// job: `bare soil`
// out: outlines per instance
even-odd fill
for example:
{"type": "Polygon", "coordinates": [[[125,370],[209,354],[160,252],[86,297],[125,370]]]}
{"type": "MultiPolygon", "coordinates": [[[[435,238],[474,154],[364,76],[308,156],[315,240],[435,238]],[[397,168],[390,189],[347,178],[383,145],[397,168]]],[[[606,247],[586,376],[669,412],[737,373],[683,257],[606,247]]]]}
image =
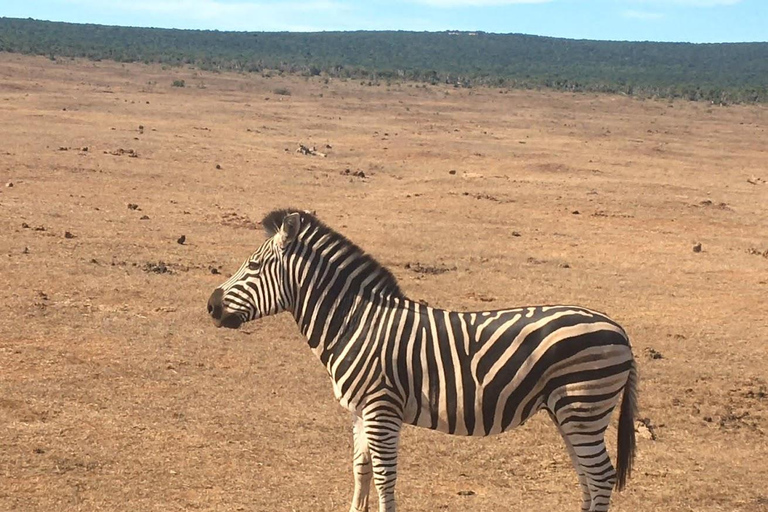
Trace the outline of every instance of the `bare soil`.
{"type": "MultiPolygon", "coordinates": [[[[106,62],[64,61],[0,54],[0,421],[0,511],[80,511],[347,511],[352,490],[350,417],[336,405],[323,367],[314,359],[288,315],[265,319],[235,332],[215,329],[204,312],[208,295],[264,239],[258,221],[271,209],[291,205],[313,211],[390,267],[410,296],[440,307],[475,310],[545,303],[574,303],[605,311],[625,326],[632,338],[641,376],[637,466],[627,490],[613,499],[615,511],[767,511],[768,503],[768,112],[764,106],[721,107],[700,103],[637,100],[617,96],[393,84],[374,86],[315,78],[225,74],[106,62]]],[[[578,510],[577,479],[556,431],[543,414],[514,432],[488,439],[462,439],[408,427],[403,435],[398,493],[401,511],[578,510]]]]}

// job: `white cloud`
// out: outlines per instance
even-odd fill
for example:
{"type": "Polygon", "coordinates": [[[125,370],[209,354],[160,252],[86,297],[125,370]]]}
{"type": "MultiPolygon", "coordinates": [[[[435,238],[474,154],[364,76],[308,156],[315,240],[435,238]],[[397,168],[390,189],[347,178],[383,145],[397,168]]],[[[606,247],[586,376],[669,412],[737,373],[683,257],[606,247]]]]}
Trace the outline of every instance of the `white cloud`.
{"type": "Polygon", "coordinates": [[[738,4],[742,2],[742,0],[635,0],[634,3],[657,4],[655,5],[669,6],[674,5],[678,6],[699,7],[706,7],[729,6],[738,4]]]}
{"type": "Polygon", "coordinates": [[[434,7],[445,8],[470,7],[482,7],[499,6],[519,4],[539,4],[548,3],[554,0],[413,0],[413,2],[434,7]]]}
{"type": "Polygon", "coordinates": [[[633,10],[627,10],[622,12],[622,16],[626,18],[642,20],[650,21],[651,20],[656,20],[660,19],[664,17],[664,15],[660,13],[643,11],[633,10]]]}
{"type": "Polygon", "coordinates": [[[305,22],[311,21],[313,15],[331,16],[349,10],[349,5],[334,0],[302,0],[279,2],[222,1],[218,0],[61,0],[67,4],[74,4],[92,9],[104,9],[152,18],[157,16],[170,17],[176,20],[184,20],[205,27],[214,27],[224,30],[268,30],[315,31],[320,29],[305,22]]]}

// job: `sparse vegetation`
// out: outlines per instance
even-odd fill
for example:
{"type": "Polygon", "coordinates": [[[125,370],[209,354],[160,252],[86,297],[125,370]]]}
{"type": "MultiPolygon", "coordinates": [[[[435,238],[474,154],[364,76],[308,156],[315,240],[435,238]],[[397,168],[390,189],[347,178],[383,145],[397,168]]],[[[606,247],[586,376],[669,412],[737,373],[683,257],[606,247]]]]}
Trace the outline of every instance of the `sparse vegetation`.
{"type": "Polygon", "coordinates": [[[288,88],[284,87],[278,87],[273,90],[273,93],[277,95],[287,96],[291,96],[291,92],[288,88]]]}
{"type": "Polygon", "coordinates": [[[193,66],[210,71],[229,70],[260,73],[263,77],[284,73],[358,79],[371,86],[383,81],[410,79],[433,84],[446,83],[466,88],[479,84],[509,88],[547,88],[577,92],[592,91],[647,97],[683,98],[724,104],[740,102],[768,102],[768,43],[702,44],[573,40],[516,34],[492,34],[480,32],[381,32],[260,33],[179,30],[72,24],[0,17],[0,51],[63,57],[81,57],[96,60],[109,59],[121,62],[156,62],[168,66],[193,66]]]}
{"type": "Polygon", "coordinates": [[[183,80],[177,79],[172,82],[172,86],[181,88],[185,87],[185,80],[183,80]]]}

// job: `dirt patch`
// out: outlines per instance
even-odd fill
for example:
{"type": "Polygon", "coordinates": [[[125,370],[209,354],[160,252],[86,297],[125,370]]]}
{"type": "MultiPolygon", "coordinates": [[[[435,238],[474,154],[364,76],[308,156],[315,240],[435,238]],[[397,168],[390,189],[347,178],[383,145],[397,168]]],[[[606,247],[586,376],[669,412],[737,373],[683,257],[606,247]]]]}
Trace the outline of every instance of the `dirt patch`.
{"type": "Polygon", "coordinates": [[[245,229],[258,229],[261,227],[259,222],[252,221],[248,216],[235,212],[231,212],[220,215],[222,219],[221,224],[230,227],[245,229]]]}
{"type": "MultiPolygon", "coordinates": [[[[0,339],[0,510],[46,511],[225,510],[348,511],[352,490],[350,416],[336,405],[326,371],[306,346],[289,315],[248,323],[239,332],[214,328],[205,308],[211,291],[236,271],[264,238],[257,220],[274,208],[291,206],[311,210],[390,268],[409,297],[439,308],[483,310],[538,304],[577,304],[609,313],[628,331],[637,359],[640,383],[636,465],[627,492],[614,495],[613,512],[766,511],[765,475],[768,470],[768,401],[764,382],[768,332],[765,317],[768,200],[760,174],[768,145],[768,123],[762,106],[713,108],[689,102],[641,101],[617,96],[425,86],[403,83],[369,87],[333,79],[217,73],[181,68],[0,55],[3,76],[13,76],[20,89],[5,88],[0,96],[0,151],[3,173],[0,190],[0,276],[0,339]],[[294,141],[333,141],[333,149],[317,146],[328,158],[294,153],[294,141]],[[185,80],[186,88],[170,88],[173,80],[185,80]]],[[[559,435],[544,413],[512,433],[489,439],[463,439],[414,428],[404,429],[398,485],[401,509],[411,511],[577,510],[578,483],[559,435]]],[[[617,423],[614,415],[608,434],[613,458],[617,423]]]]}
{"type": "Polygon", "coordinates": [[[427,275],[440,275],[457,270],[456,266],[451,267],[444,265],[427,265],[417,262],[405,263],[404,268],[418,274],[427,275]]]}
{"type": "Polygon", "coordinates": [[[104,151],[104,153],[116,156],[122,156],[126,155],[132,158],[138,158],[138,153],[133,149],[127,149],[120,148],[110,151],[104,151]]]}

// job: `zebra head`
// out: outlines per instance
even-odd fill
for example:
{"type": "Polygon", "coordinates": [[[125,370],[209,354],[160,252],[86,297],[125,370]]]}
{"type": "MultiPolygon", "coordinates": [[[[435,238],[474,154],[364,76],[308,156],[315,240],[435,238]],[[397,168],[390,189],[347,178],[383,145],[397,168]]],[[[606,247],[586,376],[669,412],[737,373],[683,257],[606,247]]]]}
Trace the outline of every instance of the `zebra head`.
{"type": "Polygon", "coordinates": [[[217,327],[238,328],[243,323],[269,315],[277,314],[291,306],[292,302],[285,261],[289,248],[298,236],[301,226],[301,213],[295,211],[281,210],[268,215],[262,222],[268,235],[267,239],[240,267],[229,279],[214,290],[209,299],[207,309],[217,327]]]}

